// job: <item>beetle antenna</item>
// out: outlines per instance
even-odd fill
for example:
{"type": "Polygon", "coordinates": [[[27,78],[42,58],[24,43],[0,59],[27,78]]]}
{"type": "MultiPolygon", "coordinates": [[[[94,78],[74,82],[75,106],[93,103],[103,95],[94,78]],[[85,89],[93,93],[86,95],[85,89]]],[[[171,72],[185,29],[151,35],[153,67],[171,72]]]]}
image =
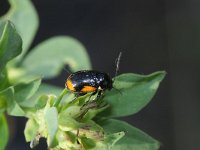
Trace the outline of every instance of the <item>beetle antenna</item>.
{"type": "Polygon", "coordinates": [[[116,60],[115,61],[116,67],[115,74],[114,78],[112,82],[116,81],[115,80],[115,76],[116,77],[119,71],[119,64],[122,56],[122,52],[119,52],[119,54],[116,60]]]}
{"type": "Polygon", "coordinates": [[[116,66],[115,77],[116,77],[119,71],[119,64],[121,59],[122,53],[123,52],[120,52],[117,59],[116,60],[116,66]]]}

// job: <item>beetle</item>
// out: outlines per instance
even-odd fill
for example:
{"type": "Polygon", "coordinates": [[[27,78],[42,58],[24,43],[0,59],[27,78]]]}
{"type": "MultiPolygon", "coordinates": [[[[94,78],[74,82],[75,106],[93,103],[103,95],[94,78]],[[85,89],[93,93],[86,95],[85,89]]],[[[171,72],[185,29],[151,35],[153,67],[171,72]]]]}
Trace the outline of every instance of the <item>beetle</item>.
{"type": "MultiPolygon", "coordinates": [[[[82,70],[74,73],[70,74],[66,81],[65,86],[68,90],[76,94],[75,98],[79,97],[77,96],[82,96],[88,93],[92,93],[90,97],[93,95],[95,95],[97,92],[97,98],[100,97],[104,90],[111,90],[113,87],[113,82],[114,82],[110,76],[107,73],[99,71],[91,70],[82,70]]],[[[116,69],[115,76],[116,76],[119,69],[119,63],[122,53],[120,52],[116,62],[116,69]]]]}
{"type": "Polygon", "coordinates": [[[97,96],[99,97],[101,95],[102,91],[109,90],[113,88],[113,82],[110,76],[106,73],[98,71],[90,70],[83,70],[71,74],[67,79],[66,84],[66,88],[72,92],[76,93],[76,96],[81,96],[91,92],[92,94],[90,95],[94,95],[98,92],[97,96]]]}

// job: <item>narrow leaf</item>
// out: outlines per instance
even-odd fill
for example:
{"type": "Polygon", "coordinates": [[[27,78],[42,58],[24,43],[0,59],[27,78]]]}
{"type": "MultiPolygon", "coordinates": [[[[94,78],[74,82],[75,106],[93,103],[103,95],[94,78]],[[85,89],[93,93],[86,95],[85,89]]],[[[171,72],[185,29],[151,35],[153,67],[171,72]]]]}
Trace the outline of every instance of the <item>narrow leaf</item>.
{"type": "Polygon", "coordinates": [[[45,119],[48,132],[48,137],[47,141],[48,145],[50,148],[55,146],[57,144],[54,142],[55,140],[56,133],[58,129],[58,113],[56,108],[54,107],[52,107],[48,109],[47,110],[45,113],[45,119]]]}

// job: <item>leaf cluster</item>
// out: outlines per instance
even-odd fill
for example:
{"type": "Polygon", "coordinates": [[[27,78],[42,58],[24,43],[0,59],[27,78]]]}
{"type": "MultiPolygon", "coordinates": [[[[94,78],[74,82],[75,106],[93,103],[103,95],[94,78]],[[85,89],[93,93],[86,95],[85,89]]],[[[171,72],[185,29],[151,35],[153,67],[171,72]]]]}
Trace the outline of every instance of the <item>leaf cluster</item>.
{"type": "Polygon", "coordinates": [[[53,37],[42,42],[36,46],[27,55],[27,52],[32,42],[38,28],[38,17],[35,9],[30,0],[23,1],[21,0],[8,0],[11,6],[9,12],[0,18],[0,150],[4,150],[8,141],[8,128],[5,113],[11,116],[26,117],[28,121],[24,132],[26,141],[29,142],[32,148],[38,144],[41,137],[47,138],[48,147],[53,150],[62,149],[92,149],[96,150],[101,149],[155,150],[159,148],[159,142],[140,130],[124,122],[116,119],[119,117],[132,115],[138,112],[148,104],[155,94],[159,86],[165,75],[165,71],[160,71],[147,75],[142,75],[130,73],[122,74],[114,78],[114,88],[110,91],[106,91],[100,99],[96,99],[96,94],[90,98],[90,94],[78,98],[74,101],[72,101],[74,95],[65,89],[49,84],[43,83],[41,79],[51,79],[57,77],[64,67],[68,64],[71,71],[75,71],[87,69],[91,69],[90,61],[85,48],[78,40],[68,36],[59,36],[53,37]]]}

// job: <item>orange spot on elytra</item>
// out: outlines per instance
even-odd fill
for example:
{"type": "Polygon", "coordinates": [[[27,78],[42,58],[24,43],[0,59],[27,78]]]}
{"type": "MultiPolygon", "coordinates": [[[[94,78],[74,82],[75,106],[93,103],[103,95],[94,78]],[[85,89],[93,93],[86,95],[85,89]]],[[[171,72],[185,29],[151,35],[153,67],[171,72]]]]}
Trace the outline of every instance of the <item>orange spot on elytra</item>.
{"type": "Polygon", "coordinates": [[[74,87],[71,80],[67,80],[66,85],[67,89],[69,89],[71,91],[75,91],[74,87]]]}
{"type": "Polygon", "coordinates": [[[87,92],[85,93],[89,92],[93,92],[97,90],[95,87],[89,86],[84,86],[81,90],[81,92],[87,92]]]}

